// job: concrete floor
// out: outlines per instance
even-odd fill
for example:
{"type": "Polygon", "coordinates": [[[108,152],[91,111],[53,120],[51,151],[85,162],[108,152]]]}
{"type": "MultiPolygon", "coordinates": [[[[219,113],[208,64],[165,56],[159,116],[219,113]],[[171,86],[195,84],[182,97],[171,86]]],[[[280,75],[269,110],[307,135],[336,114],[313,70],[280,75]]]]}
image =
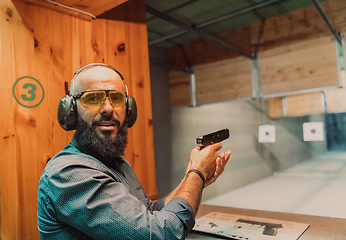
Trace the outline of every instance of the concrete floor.
{"type": "Polygon", "coordinates": [[[269,177],[262,180],[203,202],[205,204],[235,207],[262,210],[304,214],[342,218],[346,218],[346,152],[329,152],[327,154],[310,159],[282,172],[278,172],[269,177]]]}

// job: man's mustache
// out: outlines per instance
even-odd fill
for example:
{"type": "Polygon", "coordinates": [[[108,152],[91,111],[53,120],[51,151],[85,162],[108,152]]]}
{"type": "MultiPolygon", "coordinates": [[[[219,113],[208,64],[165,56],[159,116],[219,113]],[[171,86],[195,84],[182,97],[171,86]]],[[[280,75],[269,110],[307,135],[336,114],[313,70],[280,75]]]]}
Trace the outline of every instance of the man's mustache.
{"type": "Polygon", "coordinates": [[[119,127],[121,125],[119,120],[117,119],[113,116],[103,116],[103,115],[99,118],[101,119],[99,119],[92,121],[92,124],[90,124],[94,127],[99,123],[103,121],[111,121],[115,122],[119,127]]]}

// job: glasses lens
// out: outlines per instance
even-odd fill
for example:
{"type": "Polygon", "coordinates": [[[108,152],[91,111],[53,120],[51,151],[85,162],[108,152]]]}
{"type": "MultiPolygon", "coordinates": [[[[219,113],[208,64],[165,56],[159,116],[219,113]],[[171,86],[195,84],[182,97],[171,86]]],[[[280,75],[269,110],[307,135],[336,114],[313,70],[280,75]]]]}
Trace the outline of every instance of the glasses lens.
{"type": "Polygon", "coordinates": [[[111,103],[114,108],[121,108],[125,106],[126,100],[126,96],[125,92],[119,91],[110,91],[109,94],[109,98],[111,103]]]}
{"type": "Polygon", "coordinates": [[[85,92],[80,98],[80,102],[82,106],[87,107],[93,108],[97,108],[101,107],[103,103],[106,96],[106,92],[104,91],[88,91],[90,92],[85,92]]]}

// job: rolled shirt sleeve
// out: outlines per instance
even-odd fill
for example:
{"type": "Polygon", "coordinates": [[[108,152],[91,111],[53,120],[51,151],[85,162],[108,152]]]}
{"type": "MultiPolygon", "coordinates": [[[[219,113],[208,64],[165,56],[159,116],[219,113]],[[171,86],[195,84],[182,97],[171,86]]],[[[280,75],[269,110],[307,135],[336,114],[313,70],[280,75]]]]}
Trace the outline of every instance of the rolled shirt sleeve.
{"type": "Polygon", "coordinates": [[[165,205],[163,199],[154,202],[149,200],[129,164],[125,162],[121,172],[108,168],[96,159],[78,154],[70,154],[68,150],[49,162],[39,181],[38,206],[38,216],[40,235],[40,239],[108,239],[184,239],[186,235],[194,226],[194,219],[191,207],[187,201],[181,198],[175,198],[165,205]]]}

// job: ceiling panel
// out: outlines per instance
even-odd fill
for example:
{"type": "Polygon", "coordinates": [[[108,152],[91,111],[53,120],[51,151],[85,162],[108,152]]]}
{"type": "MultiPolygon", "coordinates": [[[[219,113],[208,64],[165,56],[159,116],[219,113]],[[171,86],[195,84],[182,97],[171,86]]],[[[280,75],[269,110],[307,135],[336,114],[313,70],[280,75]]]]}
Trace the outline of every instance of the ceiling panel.
{"type": "MultiPolygon", "coordinates": [[[[313,4],[311,0],[232,0],[177,0],[173,1],[151,0],[146,0],[146,5],[159,11],[164,14],[177,20],[186,25],[197,28],[210,34],[214,35],[234,29],[247,26],[253,23],[309,6],[313,4]],[[232,16],[206,26],[203,23],[209,22],[210,20],[217,19],[226,15],[232,16]]],[[[153,44],[153,41],[174,33],[181,31],[181,28],[147,12],[147,20],[149,45],[156,45],[164,48],[168,48],[187,43],[200,39],[201,37],[192,33],[187,33],[153,44]]]]}

